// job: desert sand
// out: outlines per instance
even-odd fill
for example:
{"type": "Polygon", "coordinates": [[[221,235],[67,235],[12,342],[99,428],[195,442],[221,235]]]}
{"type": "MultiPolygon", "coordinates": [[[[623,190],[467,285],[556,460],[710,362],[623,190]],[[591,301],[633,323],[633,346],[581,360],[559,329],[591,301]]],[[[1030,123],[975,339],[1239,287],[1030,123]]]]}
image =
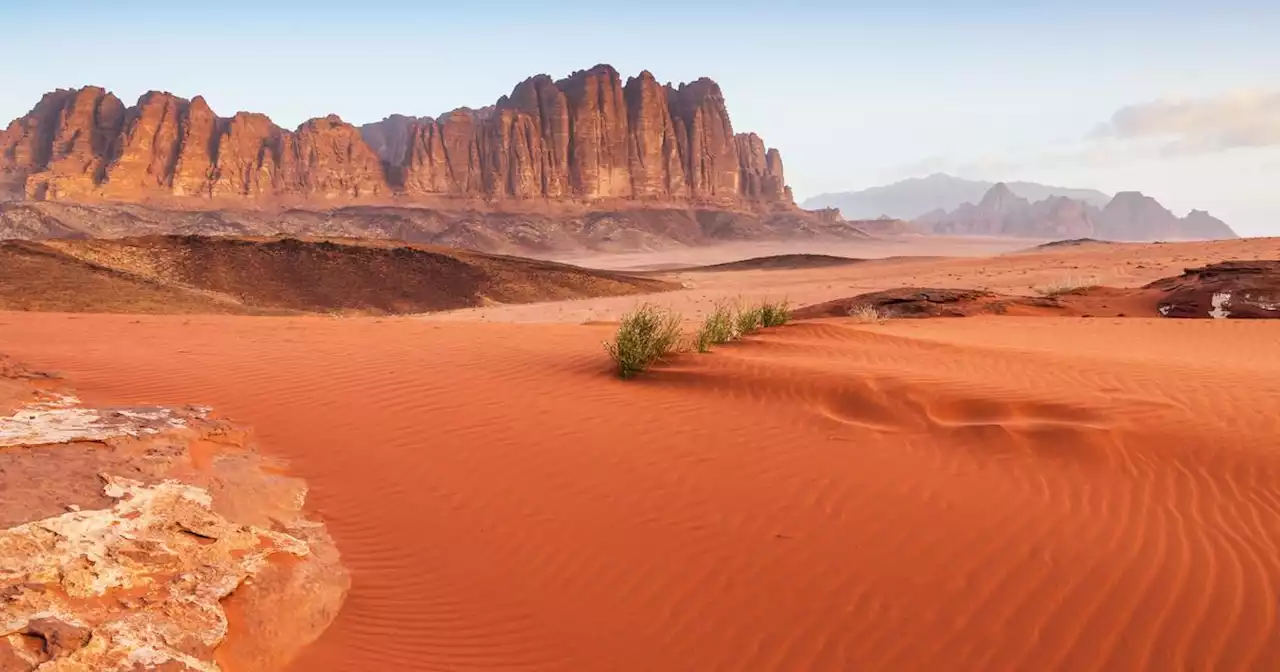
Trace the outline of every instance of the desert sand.
{"type": "MultiPolygon", "coordinates": [[[[599,344],[613,333],[609,321],[643,296],[463,310],[430,317],[369,318],[91,315],[0,313],[0,349],[33,367],[60,372],[91,403],[207,404],[254,429],[265,452],[284,458],[311,487],[308,503],[328,525],[354,581],[338,619],[291,667],[298,671],[378,669],[713,670],[1263,669],[1280,657],[1276,596],[1280,583],[1280,325],[1273,321],[988,317],[856,323],[848,318],[807,321],[769,330],[704,355],[687,354],[632,382],[615,379],[599,344]]],[[[891,260],[794,271],[678,272],[688,288],[654,298],[694,314],[720,297],[782,295],[805,304],[893,286],[956,286],[1024,293],[1064,275],[1096,275],[1101,283],[1132,287],[1212,260],[1280,257],[1280,241],[1267,240],[1187,245],[1085,246],[978,258],[891,260]]]]}
{"type": "Polygon", "coordinates": [[[639,254],[578,256],[564,260],[590,268],[618,270],[668,269],[656,276],[682,284],[685,289],[657,294],[470,308],[426,315],[422,318],[438,321],[486,321],[531,323],[613,321],[645,300],[670,307],[690,319],[698,319],[718,303],[740,299],[786,299],[798,307],[896,287],[926,287],[980,289],[1009,294],[1035,296],[1037,290],[1065,282],[1126,288],[1137,287],[1159,279],[1180,274],[1185,268],[1234,259],[1280,259],[1280,238],[1168,243],[1095,243],[1038,249],[1036,241],[1006,238],[945,238],[906,236],[862,243],[828,243],[820,246],[765,243],[639,254]],[[738,259],[797,253],[820,254],[866,260],[862,263],[834,267],[710,272],[689,267],[719,264],[738,259]]]}

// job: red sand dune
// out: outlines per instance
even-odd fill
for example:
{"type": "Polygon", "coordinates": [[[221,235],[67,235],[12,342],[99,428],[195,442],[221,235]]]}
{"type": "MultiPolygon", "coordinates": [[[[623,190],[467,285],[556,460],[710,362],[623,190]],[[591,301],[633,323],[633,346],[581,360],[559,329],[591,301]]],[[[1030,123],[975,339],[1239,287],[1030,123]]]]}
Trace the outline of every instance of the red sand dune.
{"type": "Polygon", "coordinates": [[[312,486],[311,503],[327,521],[353,573],[353,589],[336,623],[293,669],[304,671],[387,669],[712,670],[1266,669],[1280,659],[1276,595],[1280,585],[1280,329],[1265,321],[1019,318],[905,321],[866,326],[830,321],[790,325],[704,355],[688,355],[635,382],[616,381],[600,348],[607,326],[456,324],[406,320],[25,314],[0,313],[0,348],[37,368],[61,371],[88,400],[208,404],[254,427],[266,451],[284,455],[312,486]]]}

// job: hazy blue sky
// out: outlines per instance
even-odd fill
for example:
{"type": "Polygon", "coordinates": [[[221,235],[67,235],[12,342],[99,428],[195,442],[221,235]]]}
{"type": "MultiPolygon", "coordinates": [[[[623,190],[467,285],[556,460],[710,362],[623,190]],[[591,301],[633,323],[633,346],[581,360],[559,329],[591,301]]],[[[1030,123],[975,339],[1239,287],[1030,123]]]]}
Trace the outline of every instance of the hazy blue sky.
{"type": "Polygon", "coordinates": [[[358,124],[395,112],[431,116],[460,105],[486,106],[531,73],[561,75],[607,61],[627,76],[647,68],[663,81],[684,81],[706,75],[722,83],[736,131],[754,130],[782,151],[789,180],[800,199],[822,192],[855,189],[936,171],[984,179],[1022,179],[1108,190],[1139,189],[1181,214],[1193,207],[1210,210],[1247,235],[1280,233],[1280,2],[1085,1],[1070,2],[815,2],[807,0],[711,2],[409,2],[100,2],[16,3],[0,0],[0,23],[10,27],[0,45],[0,113],[3,121],[24,114],[45,90],[102,84],[130,103],[149,88],[205,97],[222,116],[242,109],[265,112],[286,127],[331,112],[358,124]]]}

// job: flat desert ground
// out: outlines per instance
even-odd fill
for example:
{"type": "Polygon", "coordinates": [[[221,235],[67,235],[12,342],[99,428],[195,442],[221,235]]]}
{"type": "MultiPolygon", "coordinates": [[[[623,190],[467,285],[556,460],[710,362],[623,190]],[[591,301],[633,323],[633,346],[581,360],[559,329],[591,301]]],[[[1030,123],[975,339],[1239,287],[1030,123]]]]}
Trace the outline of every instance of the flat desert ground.
{"type": "MultiPolygon", "coordinates": [[[[90,403],[202,403],[253,428],[262,450],[285,458],[311,486],[309,505],[326,521],[353,576],[352,590],[334,625],[294,664],[294,670],[1226,670],[1271,669],[1280,658],[1280,325],[1273,321],[989,316],[861,323],[842,318],[793,323],[699,355],[686,354],[633,381],[614,378],[601,346],[618,315],[642,299],[631,297],[466,310],[420,318],[166,316],[0,313],[0,349],[32,366],[60,373],[90,403]]],[[[895,286],[982,287],[1021,294],[1067,275],[1116,286],[1133,286],[1222,259],[1280,258],[1280,240],[1196,244],[1080,246],[1023,254],[872,261],[840,267],[774,271],[674,272],[687,289],[649,298],[693,316],[722,297],[786,296],[799,305],[895,286]]],[[[908,240],[892,251],[805,250],[853,256],[907,256],[918,252],[908,240]]],[[[631,268],[700,262],[654,257],[624,260],[631,268]]]]}

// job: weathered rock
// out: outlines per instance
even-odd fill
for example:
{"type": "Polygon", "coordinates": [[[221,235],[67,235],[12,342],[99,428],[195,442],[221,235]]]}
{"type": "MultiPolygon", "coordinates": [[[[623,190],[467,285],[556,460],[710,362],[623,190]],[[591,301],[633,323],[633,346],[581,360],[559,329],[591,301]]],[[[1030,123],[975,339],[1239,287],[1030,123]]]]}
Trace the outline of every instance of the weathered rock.
{"type": "Polygon", "coordinates": [[[283,553],[302,558],[310,551],[306,542],[287,534],[232,523],[210,510],[212,500],[206,490],[172,481],[150,486],[124,478],[106,477],[105,493],[118,501],[108,510],[75,511],[0,531],[0,557],[7,559],[3,583],[9,597],[0,606],[0,634],[46,633],[44,653],[57,669],[130,670],[136,665],[181,664],[192,670],[214,671],[213,650],[227,637],[227,622],[220,603],[246,579],[260,573],[272,556],[283,553]],[[77,640],[76,632],[90,635],[77,640]]]}
{"type": "Polygon", "coordinates": [[[75,95],[75,91],[60,89],[44,95],[34,108],[25,116],[15,120],[0,134],[0,192],[15,196],[23,196],[28,175],[46,170],[52,152],[54,135],[57,130],[61,113],[75,95]]]}
{"type": "Polygon", "coordinates": [[[196,96],[187,106],[180,126],[181,134],[173,175],[170,180],[171,192],[175,197],[207,197],[211,196],[218,153],[219,121],[202,96],[196,96]]]}
{"type": "Polygon", "coordinates": [[[629,79],[624,89],[626,103],[629,140],[629,170],[632,182],[632,196],[638,200],[686,199],[689,191],[675,125],[671,117],[667,92],[647,70],[636,77],[629,79]]]}
{"type": "Polygon", "coordinates": [[[574,195],[587,199],[610,198],[630,198],[632,193],[626,104],[619,74],[611,66],[599,65],[589,70],[577,72],[556,83],[557,88],[564,92],[568,105],[570,121],[570,186],[574,195]]]}
{"type": "Polygon", "coordinates": [[[393,114],[378,122],[363,125],[359,128],[362,138],[384,163],[390,166],[399,166],[404,164],[411,137],[410,131],[416,124],[432,120],[425,117],[419,118],[397,114],[393,114]]]}
{"type": "Polygon", "coordinates": [[[865,309],[872,309],[882,318],[961,317],[982,314],[1005,314],[1029,311],[1053,311],[1068,315],[1069,309],[1054,298],[1025,297],[999,294],[980,290],[936,288],[897,288],[873,292],[804,307],[792,312],[794,319],[807,319],[856,315],[865,309]]]}
{"type": "Polygon", "coordinates": [[[568,102],[564,94],[548,75],[539,75],[523,82],[516,86],[510,97],[499,101],[498,109],[512,108],[529,115],[538,131],[540,139],[540,151],[537,158],[537,172],[542,177],[541,194],[549,199],[559,199],[569,195],[569,163],[570,127],[568,102]]]}
{"type": "Polygon", "coordinates": [[[108,166],[103,191],[109,197],[128,197],[135,194],[162,192],[171,188],[182,140],[181,124],[189,103],[171,94],[153,91],[143,95],[136,106],[128,109],[119,151],[108,166]]]}
{"type": "Polygon", "coordinates": [[[388,187],[380,160],[363,140],[358,130],[335,115],[308,120],[294,134],[280,133],[280,148],[277,178],[272,186],[274,193],[281,195],[298,194],[303,196],[326,199],[377,196],[388,192],[388,187]]]}
{"type": "Polygon", "coordinates": [[[1158,303],[1159,313],[1167,317],[1182,318],[1247,318],[1280,319],[1280,260],[1258,260],[1254,261],[1229,261],[1188,269],[1180,276],[1158,280],[1147,285],[1146,289],[1156,290],[1165,293],[1158,303]]]}
{"type": "MultiPolygon", "coordinates": [[[[454,117],[463,113],[455,112],[448,114],[441,123],[431,119],[425,119],[411,125],[407,132],[408,136],[406,154],[398,179],[405,193],[411,195],[459,193],[458,183],[454,178],[444,146],[444,130],[449,123],[466,123],[468,128],[460,135],[470,143],[470,115],[465,116],[455,122],[454,117]]],[[[466,161],[462,163],[463,179],[468,177],[472,160],[475,156],[474,148],[469,143],[466,147],[466,161]]]]}
{"type": "Polygon", "coordinates": [[[274,192],[273,183],[282,151],[284,131],[277,126],[265,115],[243,112],[239,112],[226,122],[219,124],[220,130],[216,143],[216,160],[212,170],[211,183],[211,195],[224,197],[258,197],[271,196],[274,192]]]}
{"type": "Polygon", "coordinates": [[[0,150],[8,164],[1,169],[13,180],[24,176],[23,194],[30,199],[74,199],[90,196],[105,176],[105,169],[120,135],[126,110],[118,98],[99,87],[86,87],[77,91],[58,91],[47,95],[27,117],[10,126],[0,150]]]}
{"type": "Polygon", "coordinates": [[[739,196],[741,177],[736,141],[720,87],[713,81],[703,78],[667,91],[680,142],[680,152],[686,161],[685,170],[692,196],[709,200],[728,201],[739,196]]]}
{"type": "MultiPolygon", "coordinates": [[[[0,528],[0,577],[0,670],[124,671],[147,669],[217,671],[215,658],[239,669],[281,669],[333,621],[350,584],[324,526],[302,516],[306,487],[247,448],[246,434],[205,415],[206,411],[157,408],[99,409],[83,407],[68,395],[30,389],[27,406],[0,420],[0,528]],[[229,621],[223,605],[234,600],[236,621],[229,621]]],[[[0,403],[15,393],[0,388],[0,403]]]]}
{"type": "Polygon", "coordinates": [[[775,149],[766,149],[763,140],[753,133],[735,135],[736,149],[740,161],[741,191],[745,197],[770,201],[782,200],[785,196],[785,185],[780,153],[775,149]]]}

